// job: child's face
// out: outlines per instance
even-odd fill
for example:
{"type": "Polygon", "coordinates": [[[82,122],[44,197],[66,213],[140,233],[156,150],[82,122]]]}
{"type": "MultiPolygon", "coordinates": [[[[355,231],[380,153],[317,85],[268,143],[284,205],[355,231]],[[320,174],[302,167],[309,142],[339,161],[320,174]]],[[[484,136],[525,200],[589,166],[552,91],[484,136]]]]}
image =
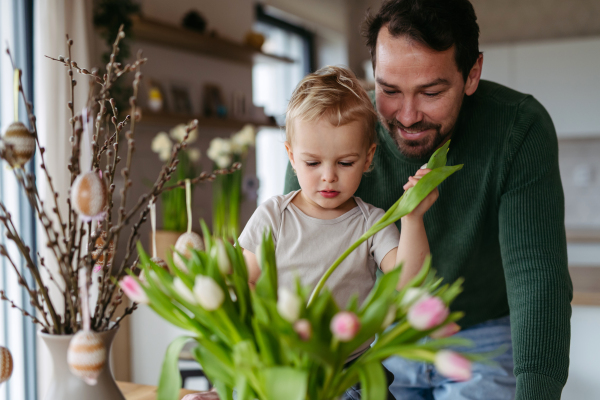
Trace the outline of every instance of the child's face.
{"type": "Polygon", "coordinates": [[[322,118],[315,122],[308,122],[298,120],[294,122],[294,135],[292,144],[286,143],[286,149],[292,165],[296,172],[303,194],[308,201],[324,209],[334,209],[344,205],[355,193],[361,180],[362,174],[368,170],[374,156],[376,145],[366,146],[364,126],[361,122],[357,121],[337,127],[322,118]]]}

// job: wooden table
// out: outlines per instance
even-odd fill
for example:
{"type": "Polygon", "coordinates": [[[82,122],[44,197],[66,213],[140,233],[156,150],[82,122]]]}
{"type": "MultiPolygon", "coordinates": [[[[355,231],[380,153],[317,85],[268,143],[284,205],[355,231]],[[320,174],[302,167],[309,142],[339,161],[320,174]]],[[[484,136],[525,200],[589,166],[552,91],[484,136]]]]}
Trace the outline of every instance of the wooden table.
{"type": "MultiPolygon", "coordinates": [[[[157,387],[155,386],[142,385],[128,382],[117,382],[117,384],[127,400],[156,400],[157,387]]],[[[197,391],[182,389],[180,392],[180,399],[187,394],[197,393],[197,391]]]]}

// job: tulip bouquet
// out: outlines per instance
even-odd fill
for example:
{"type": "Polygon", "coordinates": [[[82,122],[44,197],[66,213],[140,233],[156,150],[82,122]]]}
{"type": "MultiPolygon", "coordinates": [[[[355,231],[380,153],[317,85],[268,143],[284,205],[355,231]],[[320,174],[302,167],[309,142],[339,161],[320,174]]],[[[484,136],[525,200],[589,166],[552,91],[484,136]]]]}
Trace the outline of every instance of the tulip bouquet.
{"type": "MultiPolygon", "coordinates": [[[[192,251],[184,269],[178,268],[169,260],[170,268],[166,270],[153,262],[138,243],[143,278],[139,279],[133,274],[122,281],[122,287],[133,301],[147,304],[167,321],[190,332],[197,343],[193,353],[224,400],[232,399],[233,388],[237,391],[237,399],[279,400],[336,399],[349,387],[360,381],[364,398],[379,400],[387,397],[386,379],[381,362],[392,355],[434,363],[442,373],[455,380],[469,380],[471,362],[481,358],[446,350],[451,346],[466,346],[465,340],[449,337],[458,331],[456,321],[463,315],[459,312],[450,312],[448,306],[461,291],[461,280],[444,286],[431,270],[429,258],[417,276],[401,290],[397,290],[401,266],[381,277],[363,303],[354,298],[342,308],[324,286],[326,279],[357,244],[350,247],[330,269],[315,288],[304,287],[298,282],[294,289],[279,288],[274,244],[270,232],[266,232],[256,254],[262,273],[254,288],[248,285],[248,273],[241,248],[219,238],[212,238],[204,224],[205,251],[192,251]],[[369,349],[347,366],[348,358],[374,337],[378,337],[369,349]],[[424,343],[419,340],[427,336],[435,338],[424,343]]],[[[447,144],[433,156],[430,162],[431,171],[403,196],[359,242],[366,239],[411,211],[441,182],[462,166],[445,167],[447,144]]],[[[180,351],[190,337],[182,337],[175,340],[167,350],[159,387],[159,399],[176,399],[181,383],[177,362],[180,351]]]]}
{"type": "MultiPolygon", "coordinates": [[[[239,233],[239,226],[240,206],[242,198],[242,184],[243,170],[242,169],[232,174],[218,176],[213,183],[213,232],[216,236],[229,237],[237,237],[239,233]]],[[[208,158],[212,160],[218,169],[229,168],[236,163],[243,162],[247,155],[249,148],[255,145],[255,128],[248,123],[238,132],[234,134],[229,138],[216,138],[211,141],[207,154],[208,158]]]]}

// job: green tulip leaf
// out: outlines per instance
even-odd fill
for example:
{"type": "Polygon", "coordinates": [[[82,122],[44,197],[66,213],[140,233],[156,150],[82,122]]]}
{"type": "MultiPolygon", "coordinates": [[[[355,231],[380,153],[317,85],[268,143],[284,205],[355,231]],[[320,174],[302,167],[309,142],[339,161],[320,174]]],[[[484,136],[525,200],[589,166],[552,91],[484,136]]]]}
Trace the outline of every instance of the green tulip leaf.
{"type": "Polygon", "coordinates": [[[308,381],[308,375],[307,371],[291,367],[272,367],[264,370],[262,375],[264,380],[265,398],[271,399],[300,400],[305,400],[307,391],[308,381]]]}
{"type": "Polygon", "coordinates": [[[182,382],[178,366],[180,354],[184,346],[191,338],[186,336],[182,336],[175,339],[168,347],[163,361],[157,394],[158,399],[163,400],[178,400],[182,382]]]}

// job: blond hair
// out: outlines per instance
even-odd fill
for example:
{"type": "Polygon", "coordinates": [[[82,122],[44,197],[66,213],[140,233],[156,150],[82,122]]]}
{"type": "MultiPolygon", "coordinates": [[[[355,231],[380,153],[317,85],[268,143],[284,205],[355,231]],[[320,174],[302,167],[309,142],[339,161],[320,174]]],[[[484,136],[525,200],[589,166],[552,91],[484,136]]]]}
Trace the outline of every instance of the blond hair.
{"type": "Polygon", "coordinates": [[[324,118],[334,126],[342,126],[355,121],[362,121],[367,147],[376,142],[375,126],[377,117],[368,95],[352,72],[344,68],[333,66],[327,66],[307,75],[297,86],[288,105],[286,116],[286,140],[291,146],[294,133],[294,121],[298,119],[303,121],[312,122],[324,118]]]}

